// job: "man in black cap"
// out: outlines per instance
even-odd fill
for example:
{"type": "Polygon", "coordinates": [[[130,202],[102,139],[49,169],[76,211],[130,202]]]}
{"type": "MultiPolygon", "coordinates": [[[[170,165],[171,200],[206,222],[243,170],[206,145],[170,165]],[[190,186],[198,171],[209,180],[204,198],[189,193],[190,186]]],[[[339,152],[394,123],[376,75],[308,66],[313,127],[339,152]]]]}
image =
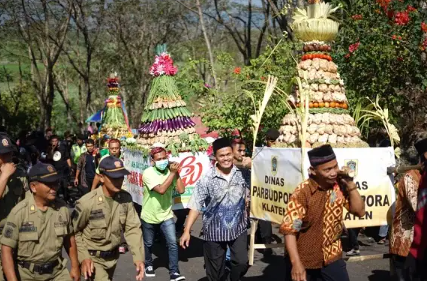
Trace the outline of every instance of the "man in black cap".
{"type": "Polygon", "coordinates": [[[137,273],[136,280],[142,280],[144,276],[144,257],[143,240],[140,221],[134,208],[131,195],[127,192],[121,189],[125,175],[129,174],[121,160],[112,156],[106,156],[100,163],[99,168],[102,187],[93,190],[77,201],[75,209],[73,213],[73,226],[75,231],[82,274],[87,279],[98,281],[108,281],[112,280],[117,263],[120,254],[118,249],[121,243],[122,230],[127,243],[133,256],[133,260],[136,267],[137,273]]]}
{"type": "MultiPolygon", "coordinates": [[[[24,198],[25,190],[29,189],[25,171],[23,169],[12,162],[12,158],[13,154],[16,150],[9,137],[4,133],[0,133],[0,240],[1,238],[1,234],[6,223],[6,219],[13,207],[24,198]]],[[[0,265],[0,281],[5,280],[3,276],[1,262],[0,265]]]]}
{"type": "Polygon", "coordinates": [[[23,200],[14,207],[9,215],[0,241],[2,245],[2,259],[5,276],[9,281],[51,280],[55,281],[72,280],[80,280],[80,273],[77,255],[77,249],[67,205],[61,200],[56,197],[60,176],[51,164],[38,163],[29,170],[30,191],[23,200]],[[62,258],[62,250],[64,246],[71,260],[71,273],[65,265],[67,261],[62,258]],[[13,250],[15,253],[18,272],[16,272],[16,266],[13,256],[13,250]]]}
{"type": "Polygon", "coordinates": [[[293,193],[287,206],[280,232],[285,235],[286,247],[289,254],[287,264],[292,266],[292,281],[326,280],[331,281],[349,281],[345,263],[342,259],[342,248],[340,239],[343,223],[343,207],[356,216],[361,217],[365,215],[365,205],[352,178],[345,176],[345,172],[339,170],[335,154],[330,145],[325,145],[308,151],[311,166],[309,179],[300,184],[293,193]]]}
{"type": "Polygon", "coordinates": [[[233,163],[233,152],[230,140],[225,138],[221,138],[213,141],[213,149],[216,162],[216,166],[211,168],[203,178],[197,183],[192,196],[188,205],[190,212],[186,221],[184,233],[180,240],[180,244],[184,249],[189,247],[191,229],[198,216],[203,211],[203,234],[205,242],[203,246],[207,277],[209,281],[216,281],[223,279],[225,271],[225,260],[227,245],[231,251],[231,264],[230,281],[236,281],[240,280],[247,270],[248,255],[247,250],[247,222],[248,216],[247,209],[250,193],[250,172],[247,170],[242,170],[236,167],[233,163]]]}

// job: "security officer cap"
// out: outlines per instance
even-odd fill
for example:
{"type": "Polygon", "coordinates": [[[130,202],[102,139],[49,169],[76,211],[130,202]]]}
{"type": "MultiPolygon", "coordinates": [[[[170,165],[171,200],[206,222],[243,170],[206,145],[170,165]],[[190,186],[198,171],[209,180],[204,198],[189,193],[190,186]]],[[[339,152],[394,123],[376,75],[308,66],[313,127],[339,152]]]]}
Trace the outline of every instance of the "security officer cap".
{"type": "Polygon", "coordinates": [[[10,152],[14,152],[16,151],[16,147],[15,146],[10,139],[8,135],[4,133],[0,133],[0,154],[5,154],[10,152]]]}
{"type": "Polygon", "coordinates": [[[30,182],[35,181],[46,183],[50,183],[60,181],[61,177],[53,166],[49,164],[39,163],[35,164],[37,165],[32,166],[28,174],[30,182]]]}
{"type": "Polygon", "coordinates": [[[115,157],[111,156],[106,156],[108,157],[103,158],[99,165],[99,172],[111,178],[120,178],[130,174],[130,172],[129,171],[125,169],[123,162],[119,159],[115,157]]]}

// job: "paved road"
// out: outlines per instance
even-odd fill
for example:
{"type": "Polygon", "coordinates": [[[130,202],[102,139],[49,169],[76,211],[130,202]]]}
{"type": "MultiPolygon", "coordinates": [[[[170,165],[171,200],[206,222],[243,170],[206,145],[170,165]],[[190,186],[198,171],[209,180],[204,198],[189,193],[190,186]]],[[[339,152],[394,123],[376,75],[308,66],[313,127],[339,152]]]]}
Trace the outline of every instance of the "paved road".
{"type": "MultiPolygon", "coordinates": [[[[262,253],[256,252],[254,266],[251,267],[242,281],[283,280],[283,269],[284,265],[282,249],[275,249],[275,255],[264,261],[262,253]]],[[[181,248],[179,253],[180,261],[179,265],[182,273],[190,281],[206,281],[203,263],[202,241],[197,237],[192,237],[190,249],[184,251],[181,248]]],[[[351,281],[381,281],[389,279],[389,259],[379,259],[377,260],[370,260],[359,262],[348,262],[347,266],[351,281]]],[[[168,258],[166,247],[161,244],[156,244],[154,251],[155,255],[154,260],[154,266],[156,269],[156,277],[145,279],[151,281],[167,281],[169,277],[167,267],[168,258]]],[[[132,259],[129,253],[121,256],[116,271],[114,280],[126,281],[129,280],[135,280],[135,273],[132,264],[132,259]]],[[[386,253],[388,248],[387,246],[365,243],[366,239],[362,237],[360,240],[362,245],[361,250],[362,254],[367,255],[386,253]]],[[[195,225],[195,229],[192,235],[198,235],[200,228],[200,220],[195,225]]],[[[277,228],[275,227],[273,232],[277,234],[277,228]]],[[[280,240],[280,235],[275,237],[280,240]]]]}
{"type": "MultiPolygon", "coordinates": [[[[383,259],[379,260],[372,260],[360,262],[348,262],[347,266],[351,281],[381,281],[389,279],[389,270],[388,259],[383,259]]],[[[257,253],[255,262],[242,281],[283,280],[283,268],[284,264],[281,256],[274,256],[267,261],[264,261],[261,254],[257,253]]],[[[180,271],[186,276],[188,281],[207,281],[203,267],[203,260],[201,251],[194,251],[189,256],[180,251],[180,271]]],[[[116,271],[114,280],[126,281],[135,280],[134,269],[132,266],[132,260],[129,254],[121,255],[116,271]]],[[[145,280],[162,281],[169,280],[167,265],[167,253],[158,248],[155,252],[159,257],[155,258],[154,263],[156,268],[156,278],[148,278],[145,280]]]]}

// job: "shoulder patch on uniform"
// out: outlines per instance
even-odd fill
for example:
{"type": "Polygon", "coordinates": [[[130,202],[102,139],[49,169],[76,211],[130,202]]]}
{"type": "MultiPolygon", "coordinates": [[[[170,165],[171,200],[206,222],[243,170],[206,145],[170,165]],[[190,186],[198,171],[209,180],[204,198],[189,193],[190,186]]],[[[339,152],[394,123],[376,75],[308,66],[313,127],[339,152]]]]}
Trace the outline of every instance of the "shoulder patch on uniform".
{"type": "Polygon", "coordinates": [[[7,225],[8,226],[9,226],[13,228],[16,228],[16,226],[13,222],[9,222],[8,220],[7,225]]]}
{"type": "Polygon", "coordinates": [[[12,227],[8,226],[6,226],[6,229],[4,231],[4,236],[7,238],[11,238],[14,230],[12,227]]]}

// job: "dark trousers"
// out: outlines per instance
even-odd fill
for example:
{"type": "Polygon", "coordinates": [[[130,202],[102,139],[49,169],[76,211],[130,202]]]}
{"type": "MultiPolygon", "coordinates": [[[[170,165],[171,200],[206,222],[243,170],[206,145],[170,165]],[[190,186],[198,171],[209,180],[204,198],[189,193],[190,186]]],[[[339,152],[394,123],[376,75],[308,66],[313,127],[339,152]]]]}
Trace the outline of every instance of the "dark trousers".
{"type": "MultiPolygon", "coordinates": [[[[306,281],[349,281],[349,277],[344,260],[340,259],[330,264],[318,269],[306,269],[306,281]]],[[[285,281],[292,281],[291,274],[292,267],[288,256],[285,259],[286,268],[285,269],[285,281]]]]}
{"type": "Polygon", "coordinates": [[[173,211],[177,219],[176,220],[175,227],[176,225],[176,231],[178,232],[183,231],[186,218],[188,214],[190,209],[179,209],[173,211]]]}
{"type": "Polygon", "coordinates": [[[348,233],[349,243],[350,249],[359,250],[358,236],[360,229],[361,228],[349,228],[351,229],[347,229],[348,233]]]}
{"type": "Polygon", "coordinates": [[[69,186],[69,171],[70,170],[66,169],[63,171],[59,172],[59,173],[61,177],[59,184],[58,194],[63,196],[63,199],[66,201],[70,200],[69,199],[68,184],[69,186]]]}
{"type": "Polygon", "coordinates": [[[262,220],[259,220],[258,223],[257,236],[262,239],[261,240],[260,243],[270,244],[272,241],[272,227],[271,222],[262,220]]]}
{"type": "Polygon", "coordinates": [[[406,257],[401,256],[393,254],[391,254],[390,259],[390,273],[393,281],[409,281],[413,280],[410,275],[410,269],[406,266],[405,265],[406,261],[406,257]]]}
{"type": "Polygon", "coordinates": [[[206,274],[209,281],[221,281],[225,280],[225,261],[227,246],[230,248],[231,254],[231,270],[229,278],[230,281],[239,281],[246,273],[248,269],[248,260],[247,237],[247,233],[243,232],[239,237],[232,241],[222,242],[205,241],[203,245],[205,265],[206,267],[206,274]]]}
{"type": "MultiPolygon", "coordinates": [[[[424,260],[418,260],[414,258],[410,253],[407,258],[405,260],[403,267],[406,274],[407,279],[403,279],[406,281],[406,280],[415,281],[426,281],[427,279],[427,267],[425,261],[425,257],[424,260]]],[[[424,254],[427,254],[427,250],[426,253],[424,254]]]]}

